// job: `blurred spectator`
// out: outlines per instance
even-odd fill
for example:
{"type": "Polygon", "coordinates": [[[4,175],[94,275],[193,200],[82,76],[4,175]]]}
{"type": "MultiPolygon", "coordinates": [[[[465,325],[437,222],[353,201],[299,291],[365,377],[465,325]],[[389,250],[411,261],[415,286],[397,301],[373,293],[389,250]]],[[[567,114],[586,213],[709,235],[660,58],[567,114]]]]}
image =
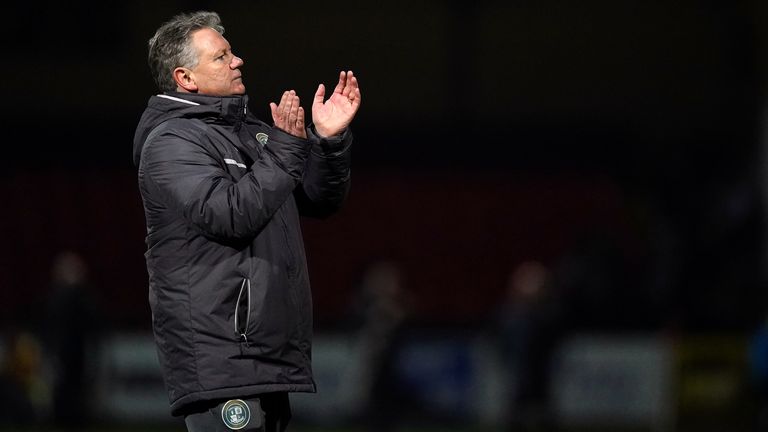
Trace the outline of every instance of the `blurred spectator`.
{"type": "Polygon", "coordinates": [[[561,332],[561,307],[558,297],[550,285],[550,272],[542,263],[535,261],[528,261],[520,264],[510,274],[504,299],[499,310],[497,321],[501,353],[509,374],[509,399],[514,404],[508,414],[511,430],[549,430],[551,416],[549,412],[549,379],[551,359],[561,332]]]}
{"type": "Polygon", "coordinates": [[[52,268],[52,292],[48,310],[46,327],[48,339],[48,347],[53,365],[53,420],[56,425],[66,428],[78,428],[89,422],[88,403],[91,387],[88,364],[89,352],[94,353],[95,331],[99,326],[96,317],[96,310],[89,281],[87,264],[81,256],[71,251],[61,252],[55,259],[52,268]]]}
{"type": "Polygon", "coordinates": [[[37,339],[30,333],[22,331],[9,335],[4,355],[0,362],[0,425],[9,425],[17,427],[31,426],[41,421],[44,416],[47,403],[47,390],[41,375],[41,369],[42,358],[40,345],[37,339]]]}
{"type": "Polygon", "coordinates": [[[358,376],[355,383],[362,400],[357,402],[362,405],[363,421],[369,430],[380,431],[393,430],[409,409],[407,390],[403,389],[396,373],[397,360],[412,310],[412,300],[409,292],[405,289],[402,268],[398,262],[391,260],[380,260],[367,265],[363,271],[358,292],[359,296],[354,306],[353,316],[357,330],[357,346],[360,356],[358,376]]]}

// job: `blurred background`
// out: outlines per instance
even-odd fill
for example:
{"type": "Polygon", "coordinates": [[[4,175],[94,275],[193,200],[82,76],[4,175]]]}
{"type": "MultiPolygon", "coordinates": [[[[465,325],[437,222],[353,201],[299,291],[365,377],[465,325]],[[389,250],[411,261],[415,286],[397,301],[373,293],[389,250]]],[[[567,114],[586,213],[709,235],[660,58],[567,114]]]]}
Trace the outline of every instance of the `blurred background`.
{"type": "Polygon", "coordinates": [[[146,42],[161,23],[180,11],[215,10],[221,15],[235,53],[245,60],[243,71],[252,110],[264,119],[283,90],[295,89],[307,106],[319,82],[333,86],[341,69],[352,69],[361,82],[364,103],[354,123],[353,187],[346,208],[326,221],[303,220],[315,305],[316,338],[314,362],[319,394],[294,396],[294,430],[331,431],[403,430],[674,431],[768,431],[768,304],[766,300],[766,191],[768,6],[764,1],[564,1],[452,2],[395,0],[384,2],[273,2],[197,1],[19,4],[6,5],[1,76],[4,156],[0,160],[0,227],[0,430],[184,431],[183,424],[171,417],[152,342],[144,252],[145,225],[131,154],[134,128],[154,87],[146,62],[146,42]]]}

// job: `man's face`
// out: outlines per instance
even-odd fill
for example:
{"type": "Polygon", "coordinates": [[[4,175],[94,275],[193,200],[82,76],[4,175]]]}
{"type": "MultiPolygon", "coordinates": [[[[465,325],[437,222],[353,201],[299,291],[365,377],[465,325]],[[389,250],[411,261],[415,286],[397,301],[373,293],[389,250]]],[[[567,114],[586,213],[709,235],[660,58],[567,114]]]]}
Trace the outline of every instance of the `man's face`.
{"type": "Polygon", "coordinates": [[[242,81],[242,75],[239,69],[244,63],[242,59],[234,55],[228,42],[221,34],[210,28],[203,28],[192,34],[192,45],[198,52],[198,65],[191,70],[191,76],[197,87],[197,93],[206,95],[219,96],[225,96],[245,94],[245,87],[242,81]]]}

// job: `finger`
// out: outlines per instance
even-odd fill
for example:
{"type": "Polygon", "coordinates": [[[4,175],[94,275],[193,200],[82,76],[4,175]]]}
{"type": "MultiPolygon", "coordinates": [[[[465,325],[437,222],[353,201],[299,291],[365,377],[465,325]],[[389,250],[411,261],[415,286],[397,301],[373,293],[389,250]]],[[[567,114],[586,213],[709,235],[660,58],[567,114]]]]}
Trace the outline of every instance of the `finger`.
{"type": "Polygon", "coordinates": [[[293,107],[294,107],[296,112],[298,113],[298,110],[301,109],[300,99],[298,95],[295,95],[293,103],[293,107]]]}
{"type": "Polygon", "coordinates": [[[319,85],[314,97],[313,104],[322,104],[324,101],[325,88],[323,84],[319,84],[319,85]]]}
{"type": "Polygon", "coordinates": [[[342,91],[342,95],[349,98],[351,92],[353,88],[352,86],[352,82],[351,78],[353,78],[352,73],[352,71],[348,71],[346,76],[345,85],[342,91]]]}
{"type": "Polygon", "coordinates": [[[293,102],[293,90],[286,92],[285,102],[283,106],[283,119],[288,120],[292,106],[293,102]]]}
{"type": "Polygon", "coordinates": [[[288,114],[288,127],[292,129],[295,128],[296,124],[299,106],[299,100],[298,96],[293,95],[290,99],[290,104],[291,102],[290,108],[288,114]]]}
{"type": "Polygon", "coordinates": [[[304,128],[304,123],[305,115],[303,107],[299,107],[297,115],[296,124],[297,129],[301,132],[304,128]]]}
{"type": "Polygon", "coordinates": [[[350,70],[348,77],[348,84],[352,89],[353,90],[359,88],[359,84],[357,78],[353,76],[351,71],[350,70]]]}
{"type": "Polygon", "coordinates": [[[359,88],[356,88],[354,94],[354,98],[351,99],[351,103],[355,112],[361,103],[361,93],[359,88]]]}
{"type": "Polygon", "coordinates": [[[342,71],[341,71],[339,76],[339,80],[334,90],[334,93],[342,93],[343,90],[346,84],[346,72],[342,71]]]}
{"type": "Polygon", "coordinates": [[[288,91],[285,91],[282,95],[279,103],[278,104],[282,111],[286,100],[288,96],[288,91]]]}
{"type": "Polygon", "coordinates": [[[278,114],[278,106],[273,102],[269,104],[273,121],[274,124],[277,125],[279,121],[278,114]]]}
{"type": "Polygon", "coordinates": [[[356,110],[360,103],[360,92],[359,85],[357,79],[353,74],[351,70],[348,73],[348,83],[349,93],[347,97],[350,103],[352,103],[354,109],[356,110]]]}
{"type": "Polygon", "coordinates": [[[282,95],[277,107],[277,113],[278,117],[281,121],[285,118],[284,116],[286,100],[288,96],[288,92],[286,90],[282,95]]]}

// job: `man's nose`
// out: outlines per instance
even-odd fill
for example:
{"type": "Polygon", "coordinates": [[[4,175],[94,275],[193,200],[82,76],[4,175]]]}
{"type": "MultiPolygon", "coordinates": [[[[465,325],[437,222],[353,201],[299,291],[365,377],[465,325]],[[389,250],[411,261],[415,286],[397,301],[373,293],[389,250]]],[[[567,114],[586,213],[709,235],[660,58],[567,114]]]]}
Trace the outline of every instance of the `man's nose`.
{"type": "Polygon", "coordinates": [[[235,69],[242,66],[244,63],[243,59],[237,56],[233,56],[233,59],[231,64],[231,68],[234,69],[235,69]]]}

